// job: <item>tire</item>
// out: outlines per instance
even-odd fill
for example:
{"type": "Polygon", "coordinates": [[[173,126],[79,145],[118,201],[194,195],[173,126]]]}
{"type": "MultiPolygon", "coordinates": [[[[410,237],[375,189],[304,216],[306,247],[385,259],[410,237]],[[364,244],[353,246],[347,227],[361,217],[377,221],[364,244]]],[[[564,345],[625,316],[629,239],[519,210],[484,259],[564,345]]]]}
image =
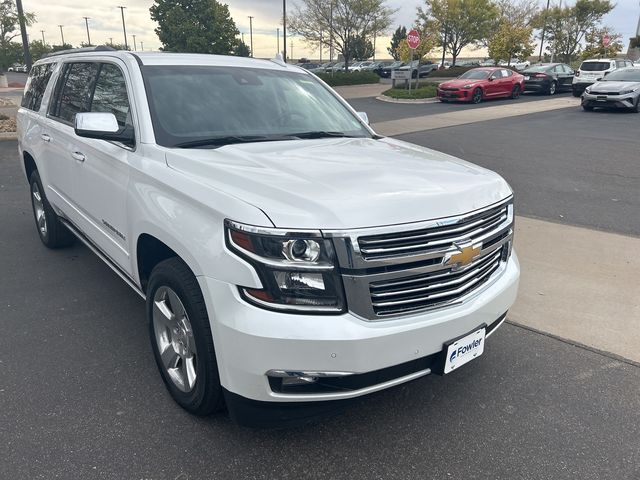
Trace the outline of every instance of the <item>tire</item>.
{"type": "Polygon", "coordinates": [[[594,109],[594,107],[593,106],[583,105],[582,106],[583,110],[588,111],[593,111],[594,109]]]}
{"type": "Polygon", "coordinates": [[[521,89],[520,85],[514,85],[513,90],[512,88],[511,98],[513,99],[517,99],[520,97],[521,93],[521,89]]]}
{"type": "Polygon", "coordinates": [[[473,91],[472,95],[471,102],[475,104],[481,103],[482,99],[482,92],[481,88],[477,88],[473,91]]]}
{"type": "Polygon", "coordinates": [[[640,96],[637,97],[635,104],[631,109],[632,112],[636,113],[640,113],[640,96]]]}
{"type": "Polygon", "coordinates": [[[575,89],[572,89],[572,93],[574,97],[580,97],[582,92],[579,91],[575,89]]]}
{"type": "Polygon", "coordinates": [[[548,95],[555,95],[555,94],[557,91],[557,83],[556,81],[552,81],[549,86],[548,91],[547,90],[548,95]]]}
{"type": "Polygon", "coordinates": [[[153,270],[150,276],[147,292],[147,316],[149,323],[149,332],[155,360],[166,387],[173,398],[182,408],[195,415],[206,416],[220,410],[224,406],[223,396],[208,315],[203,296],[195,276],[181,259],[174,257],[159,263],[153,270]]]}
{"type": "Polygon", "coordinates": [[[36,170],[31,174],[30,181],[30,189],[32,208],[39,237],[42,242],[47,248],[56,249],[66,247],[74,243],[75,239],[73,235],[62,223],[59,216],[56,214],[47,199],[45,193],[38,171],[36,170]]]}

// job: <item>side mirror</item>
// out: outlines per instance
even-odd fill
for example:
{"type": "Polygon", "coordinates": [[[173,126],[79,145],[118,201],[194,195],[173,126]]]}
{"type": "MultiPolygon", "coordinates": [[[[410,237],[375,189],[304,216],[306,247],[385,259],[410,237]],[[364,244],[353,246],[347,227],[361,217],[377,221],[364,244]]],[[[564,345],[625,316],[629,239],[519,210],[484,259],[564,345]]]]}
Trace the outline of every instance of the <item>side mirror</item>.
{"type": "Polygon", "coordinates": [[[357,112],[357,113],[361,120],[365,122],[368,126],[370,124],[367,113],[365,112],[357,112]]]}
{"type": "Polygon", "coordinates": [[[611,72],[609,71],[605,71],[604,74],[604,76],[606,76],[611,72]]]}
{"type": "Polygon", "coordinates": [[[128,145],[133,145],[135,140],[133,129],[130,127],[120,127],[114,114],[110,113],[94,112],[76,113],[74,129],[76,134],[81,137],[121,142],[128,145]]]}
{"type": "Polygon", "coordinates": [[[490,76],[488,79],[488,81],[493,81],[495,78],[496,77],[490,76]]]}

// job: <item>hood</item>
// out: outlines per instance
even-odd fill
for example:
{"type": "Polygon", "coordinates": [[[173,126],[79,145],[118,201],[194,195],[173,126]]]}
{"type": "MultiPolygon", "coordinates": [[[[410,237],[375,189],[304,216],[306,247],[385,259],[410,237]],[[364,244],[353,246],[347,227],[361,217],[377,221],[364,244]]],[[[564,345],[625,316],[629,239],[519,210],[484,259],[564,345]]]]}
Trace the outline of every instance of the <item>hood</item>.
{"type": "Polygon", "coordinates": [[[466,85],[474,85],[482,83],[484,81],[481,79],[454,79],[441,83],[440,86],[443,87],[461,88],[466,85]]]}
{"type": "Polygon", "coordinates": [[[632,90],[640,87],[640,82],[620,81],[602,81],[594,84],[591,88],[592,92],[596,91],[605,92],[618,92],[626,90],[632,90]]]}
{"type": "MultiPolygon", "coordinates": [[[[223,191],[255,206],[264,212],[276,227],[322,229],[342,229],[399,224],[456,215],[484,207],[508,197],[512,192],[506,182],[495,173],[439,152],[392,139],[348,138],[254,143],[224,146],[216,149],[198,149],[170,150],[166,155],[167,165],[199,182],[223,191]]],[[[241,223],[243,218],[233,218],[241,223]]]]}

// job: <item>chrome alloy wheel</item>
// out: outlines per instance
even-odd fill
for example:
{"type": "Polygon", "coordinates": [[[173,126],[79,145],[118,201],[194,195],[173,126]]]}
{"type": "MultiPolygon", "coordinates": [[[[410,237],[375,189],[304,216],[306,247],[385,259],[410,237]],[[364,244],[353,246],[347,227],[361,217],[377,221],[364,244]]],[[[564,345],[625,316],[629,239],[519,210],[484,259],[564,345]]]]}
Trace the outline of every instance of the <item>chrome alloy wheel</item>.
{"type": "Polygon", "coordinates": [[[42,237],[46,238],[47,234],[47,227],[46,216],[43,199],[37,183],[38,182],[33,181],[31,186],[32,200],[34,212],[38,229],[42,237]]]}
{"type": "Polygon", "coordinates": [[[197,360],[197,351],[192,328],[183,304],[176,293],[170,287],[162,286],[156,290],[153,301],[153,313],[152,317],[155,339],[162,363],[169,377],[177,388],[181,391],[187,393],[193,390],[196,382],[197,360]]]}

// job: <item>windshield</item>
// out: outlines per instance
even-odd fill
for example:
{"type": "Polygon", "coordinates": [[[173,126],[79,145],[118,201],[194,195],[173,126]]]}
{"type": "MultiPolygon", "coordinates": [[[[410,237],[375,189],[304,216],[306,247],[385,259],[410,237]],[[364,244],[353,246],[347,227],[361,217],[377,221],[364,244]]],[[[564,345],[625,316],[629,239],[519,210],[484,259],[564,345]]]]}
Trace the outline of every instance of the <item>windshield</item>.
{"type": "Polygon", "coordinates": [[[213,138],[260,136],[262,141],[312,132],[327,132],[357,137],[371,137],[370,133],[350,111],[328,90],[311,76],[303,73],[255,68],[204,66],[144,66],[143,72],[156,140],[159,145],[170,147],[213,138]]]}
{"type": "Polygon", "coordinates": [[[632,69],[625,69],[617,70],[611,73],[604,77],[601,81],[612,81],[635,82],[640,82],[640,68],[636,68],[632,69]]]}
{"type": "Polygon", "coordinates": [[[583,62],[580,68],[580,70],[585,71],[603,71],[609,69],[611,66],[610,62],[583,62]]]}
{"type": "Polygon", "coordinates": [[[484,79],[488,78],[491,72],[487,70],[469,70],[458,77],[458,78],[463,79],[484,79]]]}

